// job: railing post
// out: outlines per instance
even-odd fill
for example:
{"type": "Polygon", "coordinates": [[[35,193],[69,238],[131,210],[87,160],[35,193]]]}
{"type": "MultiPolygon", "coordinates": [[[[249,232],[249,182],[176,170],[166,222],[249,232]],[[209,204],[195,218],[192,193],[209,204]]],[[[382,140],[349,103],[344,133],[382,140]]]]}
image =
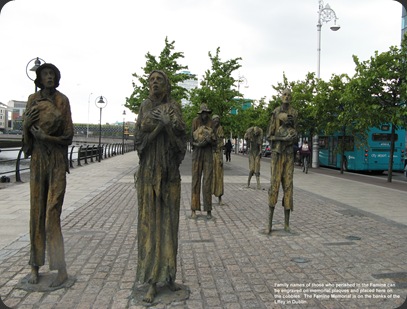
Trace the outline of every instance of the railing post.
{"type": "Polygon", "coordinates": [[[85,158],[84,156],[85,162],[85,164],[88,164],[87,158],[88,160],[88,155],[89,145],[87,145],[86,147],[85,154],[85,158]]]}
{"type": "Polygon", "coordinates": [[[94,162],[93,158],[94,156],[94,152],[95,146],[93,145],[92,144],[90,157],[92,164],[94,162]]]}
{"type": "Polygon", "coordinates": [[[103,159],[103,153],[104,145],[106,144],[102,144],[99,150],[100,153],[99,154],[101,159],[103,159]]]}
{"type": "Polygon", "coordinates": [[[77,158],[78,162],[77,165],[80,166],[81,166],[81,161],[80,163],[81,159],[82,149],[82,144],[79,148],[77,157],[78,159],[77,158]]]}
{"type": "Polygon", "coordinates": [[[16,179],[16,182],[21,182],[20,169],[20,163],[21,155],[23,151],[23,150],[22,146],[21,149],[19,151],[16,163],[16,171],[15,175],[16,179]]]}
{"type": "Polygon", "coordinates": [[[73,154],[73,150],[75,147],[75,145],[73,145],[71,149],[70,154],[69,162],[70,168],[74,168],[73,164],[73,160],[72,158],[73,154]]]}

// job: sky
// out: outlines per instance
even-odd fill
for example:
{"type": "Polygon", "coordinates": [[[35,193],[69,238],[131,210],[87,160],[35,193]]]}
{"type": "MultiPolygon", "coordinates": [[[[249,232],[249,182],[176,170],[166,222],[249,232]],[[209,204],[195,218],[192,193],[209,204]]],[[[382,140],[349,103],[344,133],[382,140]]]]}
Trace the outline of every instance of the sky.
{"type": "MultiPolygon", "coordinates": [[[[317,56],[318,36],[317,28],[319,0],[157,0],[153,1],[139,0],[14,0],[5,5],[0,14],[0,102],[7,104],[11,100],[26,100],[35,89],[34,83],[27,75],[27,65],[33,66],[32,59],[38,57],[57,66],[62,73],[58,90],[69,97],[74,123],[99,123],[100,112],[95,103],[102,94],[109,104],[102,110],[102,123],[123,122],[123,111],[126,110],[125,121],[134,121],[136,116],[123,106],[132,92],[133,73],[143,74],[147,51],[158,57],[164,47],[165,38],[175,42],[175,52],[183,52],[184,58],[179,61],[200,79],[211,66],[208,51],[214,55],[219,46],[221,60],[225,61],[240,57],[242,66],[233,77],[243,76],[246,83],[240,84],[240,90],[246,98],[258,100],[262,98],[270,99],[275,93],[272,86],[282,81],[284,72],[289,81],[303,80],[308,72],[317,72],[317,56]]],[[[332,74],[354,74],[355,67],[352,56],[356,55],[362,60],[368,60],[376,51],[385,52],[392,46],[400,44],[402,5],[394,0],[332,0],[325,1],[337,15],[340,31],[330,31],[333,21],[323,24],[321,34],[321,78],[328,81],[332,74]]],[[[31,79],[36,76],[28,70],[31,79]]]]}

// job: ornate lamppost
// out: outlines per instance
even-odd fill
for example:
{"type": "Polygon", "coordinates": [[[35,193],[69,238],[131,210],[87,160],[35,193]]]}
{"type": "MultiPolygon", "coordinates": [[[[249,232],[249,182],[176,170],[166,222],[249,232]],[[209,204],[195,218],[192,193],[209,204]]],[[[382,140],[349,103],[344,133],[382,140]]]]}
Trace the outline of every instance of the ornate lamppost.
{"type": "MultiPolygon", "coordinates": [[[[317,58],[317,78],[320,79],[320,73],[321,51],[321,29],[323,24],[331,21],[332,20],[334,21],[334,25],[329,28],[333,31],[336,31],[340,29],[340,26],[335,23],[338,19],[334,10],[327,4],[325,6],[323,0],[319,0],[318,20],[317,25],[318,40],[317,53],[318,57],[317,58]]],[[[318,158],[319,160],[319,141],[318,134],[313,135],[313,145],[312,149],[313,153],[312,158],[312,167],[316,169],[319,165],[318,158]]]]}
{"type": "MultiPolygon", "coordinates": [[[[243,84],[244,86],[242,87],[247,88],[248,88],[248,82],[247,78],[239,73],[239,75],[237,81],[237,89],[240,95],[240,85],[243,84]]],[[[239,152],[240,144],[240,138],[238,135],[237,142],[234,143],[238,146],[235,147],[235,153],[237,153],[239,152]]],[[[244,150],[245,144],[245,140],[243,139],[242,146],[244,150]]],[[[231,130],[230,134],[230,138],[231,140],[233,139],[233,135],[231,130]]],[[[242,107],[243,109],[244,101],[244,96],[243,94],[242,107]]],[[[236,109],[236,113],[238,112],[236,109]]],[[[238,99],[239,101],[239,98],[238,99]]]]}
{"type": "Polygon", "coordinates": [[[105,97],[101,96],[96,98],[95,102],[96,108],[97,106],[100,110],[100,115],[99,130],[99,134],[98,153],[99,153],[98,160],[100,163],[102,155],[101,143],[101,140],[102,122],[102,109],[106,107],[107,105],[107,100],[105,97]]]}
{"type": "Polygon", "coordinates": [[[1,11],[4,5],[13,0],[3,0],[1,1],[0,2],[0,14],[1,12],[1,11]]]}
{"type": "MultiPolygon", "coordinates": [[[[33,72],[35,73],[38,67],[40,67],[44,62],[45,64],[45,60],[42,59],[38,57],[32,59],[27,63],[26,68],[26,74],[30,80],[35,81],[35,76],[34,78],[30,76],[29,72],[33,72]],[[27,69],[32,65],[33,62],[33,65],[31,69],[27,69]]],[[[35,92],[37,92],[37,85],[35,85],[35,92]]]]}

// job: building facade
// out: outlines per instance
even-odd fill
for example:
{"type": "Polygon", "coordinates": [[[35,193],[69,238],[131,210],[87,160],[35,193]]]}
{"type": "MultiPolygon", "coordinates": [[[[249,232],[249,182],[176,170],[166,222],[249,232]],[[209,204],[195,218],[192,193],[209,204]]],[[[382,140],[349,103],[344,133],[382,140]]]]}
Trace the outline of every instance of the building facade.
{"type": "Polygon", "coordinates": [[[8,124],[10,129],[17,130],[22,130],[22,121],[23,115],[26,109],[27,101],[22,101],[12,100],[8,102],[8,107],[11,112],[11,116],[9,117],[10,123],[8,124]]]}
{"type": "MultiPolygon", "coordinates": [[[[184,88],[189,92],[194,88],[197,88],[198,86],[198,80],[196,79],[196,75],[188,71],[182,71],[179,73],[186,74],[191,78],[177,84],[180,86],[184,88]]],[[[181,102],[182,106],[184,106],[190,104],[190,100],[188,99],[182,99],[181,102]]]]}
{"type": "Polygon", "coordinates": [[[8,107],[7,105],[0,102],[0,131],[3,132],[8,131],[8,107]]]}

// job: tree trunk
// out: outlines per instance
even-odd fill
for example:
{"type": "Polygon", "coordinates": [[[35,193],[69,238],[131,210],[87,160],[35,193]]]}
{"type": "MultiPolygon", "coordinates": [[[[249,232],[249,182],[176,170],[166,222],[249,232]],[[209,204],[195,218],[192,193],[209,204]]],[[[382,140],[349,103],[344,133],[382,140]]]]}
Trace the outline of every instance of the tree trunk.
{"type": "Polygon", "coordinates": [[[388,175],[387,182],[392,182],[392,178],[393,160],[394,151],[395,141],[395,126],[392,122],[391,127],[391,134],[390,149],[389,164],[388,171],[388,175]]]}
{"type": "Polygon", "coordinates": [[[343,126],[342,137],[341,149],[340,166],[340,173],[343,174],[344,170],[343,162],[344,160],[345,146],[345,142],[346,126],[343,126]]]}

